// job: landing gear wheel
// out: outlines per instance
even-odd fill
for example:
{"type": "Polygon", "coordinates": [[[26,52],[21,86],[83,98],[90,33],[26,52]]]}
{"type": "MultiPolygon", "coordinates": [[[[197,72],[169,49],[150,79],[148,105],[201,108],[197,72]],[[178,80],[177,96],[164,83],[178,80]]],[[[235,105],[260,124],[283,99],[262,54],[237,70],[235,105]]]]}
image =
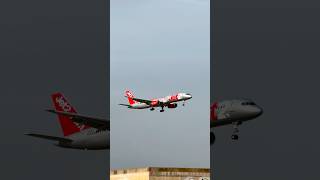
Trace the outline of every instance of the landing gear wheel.
{"type": "Polygon", "coordinates": [[[182,105],[185,106],[185,102],[184,100],[182,105]]]}
{"type": "Polygon", "coordinates": [[[164,112],[164,107],[162,105],[161,109],[162,108],[160,111],[160,112],[164,112]]]}
{"type": "Polygon", "coordinates": [[[150,111],[154,111],[155,109],[156,108],[151,108],[150,111]]]}
{"type": "Polygon", "coordinates": [[[234,133],[231,137],[232,140],[238,140],[239,138],[239,136],[235,134],[234,133]]]}
{"type": "Polygon", "coordinates": [[[236,141],[237,140],[239,139],[238,132],[239,134],[239,130],[238,126],[242,123],[240,122],[235,122],[234,124],[233,122],[233,127],[234,131],[233,129],[233,135],[232,133],[231,139],[236,141]]]}

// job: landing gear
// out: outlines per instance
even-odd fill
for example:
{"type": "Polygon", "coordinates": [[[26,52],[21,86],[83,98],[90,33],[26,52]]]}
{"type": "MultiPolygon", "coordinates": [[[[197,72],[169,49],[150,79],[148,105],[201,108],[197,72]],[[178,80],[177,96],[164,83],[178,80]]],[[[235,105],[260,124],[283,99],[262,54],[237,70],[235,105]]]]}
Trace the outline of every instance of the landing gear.
{"type": "Polygon", "coordinates": [[[233,128],[234,128],[232,136],[231,134],[231,139],[236,141],[236,140],[240,139],[239,138],[238,134],[239,132],[238,126],[242,123],[240,122],[237,122],[233,123],[233,128]]]}
{"type": "Polygon", "coordinates": [[[161,108],[160,112],[164,112],[164,107],[162,105],[161,108]]]}
{"type": "Polygon", "coordinates": [[[212,132],[210,132],[210,145],[214,144],[215,140],[215,134],[212,132]]]}
{"type": "Polygon", "coordinates": [[[239,136],[235,134],[234,133],[231,137],[232,140],[238,140],[239,138],[239,136]]]}
{"type": "Polygon", "coordinates": [[[154,111],[156,109],[152,107],[150,110],[150,111],[154,111]]]}
{"type": "Polygon", "coordinates": [[[185,106],[185,102],[184,100],[182,105],[185,106]]]}

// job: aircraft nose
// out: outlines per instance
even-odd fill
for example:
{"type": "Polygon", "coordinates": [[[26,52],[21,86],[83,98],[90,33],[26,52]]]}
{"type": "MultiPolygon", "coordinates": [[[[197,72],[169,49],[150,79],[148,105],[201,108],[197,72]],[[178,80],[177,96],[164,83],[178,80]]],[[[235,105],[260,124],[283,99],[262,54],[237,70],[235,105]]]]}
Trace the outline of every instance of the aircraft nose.
{"type": "Polygon", "coordinates": [[[246,110],[248,115],[252,118],[255,118],[259,116],[263,113],[263,109],[262,108],[257,106],[252,106],[254,107],[251,107],[246,110]]]}
{"type": "Polygon", "coordinates": [[[261,107],[257,106],[255,107],[254,107],[252,112],[253,116],[257,117],[263,114],[263,109],[261,107]]]}
{"type": "Polygon", "coordinates": [[[259,111],[258,116],[259,116],[263,114],[263,109],[260,107],[259,106],[259,111]]]}
{"type": "Polygon", "coordinates": [[[190,94],[185,94],[185,98],[190,99],[192,98],[192,95],[190,94]]]}

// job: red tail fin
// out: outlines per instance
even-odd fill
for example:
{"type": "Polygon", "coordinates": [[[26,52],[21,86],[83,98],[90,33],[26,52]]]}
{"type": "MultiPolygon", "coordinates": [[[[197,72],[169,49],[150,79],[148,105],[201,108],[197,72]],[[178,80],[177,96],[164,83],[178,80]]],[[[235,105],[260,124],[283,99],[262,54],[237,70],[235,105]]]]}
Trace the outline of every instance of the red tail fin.
{"type": "Polygon", "coordinates": [[[128,101],[130,105],[135,104],[135,101],[131,98],[135,98],[134,97],[132,93],[132,91],[131,93],[128,89],[125,93],[125,94],[128,99],[128,101]]]}
{"type": "MultiPolygon", "coordinates": [[[[82,125],[81,125],[70,120],[70,118],[66,116],[60,115],[58,115],[59,120],[61,127],[63,131],[64,136],[66,136],[79,132],[84,129],[88,128],[88,126],[82,125]]],[[[55,93],[51,95],[51,96],[54,106],[57,111],[60,111],[72,113],[77,113],[75,109],[70,105],[64,96],[60,93],[55,93]]]]}

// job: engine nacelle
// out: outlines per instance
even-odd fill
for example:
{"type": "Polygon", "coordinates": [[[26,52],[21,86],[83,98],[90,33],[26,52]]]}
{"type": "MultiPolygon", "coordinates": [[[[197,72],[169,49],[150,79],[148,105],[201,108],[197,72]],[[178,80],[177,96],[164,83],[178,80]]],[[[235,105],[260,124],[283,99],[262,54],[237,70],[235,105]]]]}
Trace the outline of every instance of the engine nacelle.
{"type": "Polygon", "coordinates": [[[159,100],[158,99],[154,99],[152,100],[151,101],[151,106],[157,106],[159,104],[159,100]]]}
{"type": "Polygon", "coordinates": [[[168,104],[168,108],[176,108],[178,105],[175,103],[171,103],[173,104],[168,104]]]}

